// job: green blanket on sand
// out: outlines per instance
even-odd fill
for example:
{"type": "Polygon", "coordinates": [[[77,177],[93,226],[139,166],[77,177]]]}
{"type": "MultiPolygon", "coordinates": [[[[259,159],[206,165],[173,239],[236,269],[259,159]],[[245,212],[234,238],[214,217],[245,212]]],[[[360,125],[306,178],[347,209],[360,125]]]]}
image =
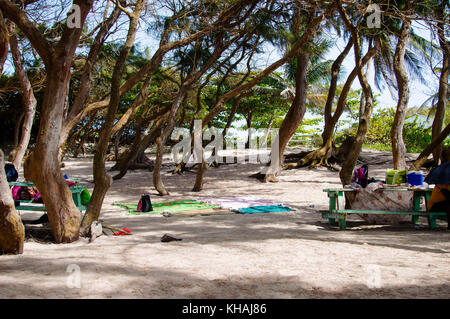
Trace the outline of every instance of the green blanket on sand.
{"type": "Polygon", "coordinates": [[[219,205],[210,205],[194,200],[186,200],[182,201],[176,201],[156,203],[152,203],[153,211],[145,212],[137,212],[137,204],[117,203],[112,204],[126,209],[128,213],[136,215],[143,214],[161,214],[165,212],[173,213],[190,211],[191,210],[197,210],[206,209],[219,208],[219,205]]]}
{"type": "Polygon", "coordinates": [[[292,211],[292,209],[288,207],[280,205],[266,205],[264,206],[254,206],[245,208],[241,208],[236,210],[232,210],[243,214],[260,213],[266,213],[279,212],[292,211]]]}

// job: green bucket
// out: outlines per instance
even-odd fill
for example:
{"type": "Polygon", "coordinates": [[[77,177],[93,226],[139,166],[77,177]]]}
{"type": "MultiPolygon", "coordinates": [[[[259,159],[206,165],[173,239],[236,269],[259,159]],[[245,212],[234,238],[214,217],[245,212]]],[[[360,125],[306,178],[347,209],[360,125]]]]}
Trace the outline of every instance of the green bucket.
{"type": "Polygon", "coordinates": [[[406,183],[407,179],[407,175],[408,171],[406,170],[401,170],[387,169],[386,172],[386,184],[393,185],[406,183]]]}

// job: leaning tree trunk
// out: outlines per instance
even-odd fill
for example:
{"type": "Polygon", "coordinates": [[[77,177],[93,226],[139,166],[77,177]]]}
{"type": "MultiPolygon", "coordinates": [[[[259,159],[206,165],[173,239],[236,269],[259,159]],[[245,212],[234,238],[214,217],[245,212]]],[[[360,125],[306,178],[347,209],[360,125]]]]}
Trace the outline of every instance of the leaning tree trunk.
{"type": "Polygon", "coordinates": [[[11,160],[17,170],[19,170],[24,156],[30,140],[32,127],[37,103],[32,87],[22,63],[17,38],[14,33],[15,29],[13,25],[11,25],[10,32],[11,32],[10,39],[10,46],[16,73],[18,77],[22,91],[22,100],[24,107],[24,119],[21,132],[21,137],[19,142],[12,152],[13,155],[11,160]]]}
{"type": "Polygon", "coordinates": [[[403,128],[406,116],[406,112],[409,98],[408,77],[405,67],[405,60],[404,62],[406,46],[409,39],[411,24],[410,20],[406,19],[403,21],[394,56],[394,64],[393,62],[394,71],[397,82],[398,98],[397,109],[394,117],[394,121],[390,132],[392,148],[393,160],[394,169],[404,169],[407,167],[405,158],[406,154],[406,147],[403,138],[403,128]]]}
{"type": "Polygon", "coordinates": [[[337,1],[338,10],[348,29],[351,33],[354,41],[354,50],[355,62],[358,74],[358,78],[364,94],[365,104],[364,113],[360,115],[360,119],[358,129],[352,147],[345,160],[339,175],[342,183],[344,185],[350,184],[357,159],[361,151],[365,135],[367,131],[370,118],[373,108],[373,97],[371,88],[363,72],[363,65],[361,59],[361,42],[357,27],[353,24],[339,1],[337,1]]]}
{"type": "MultiPolygon", "coordinates": [[[[443,63],[442,65],[439,83],[438,100],[436,108],[436,112],[432,126],[432,139],[434,139],[440,135],[442,129],[443,123],[445,116],[445,110],[448,99],[447,98],[448,83],[449,69],[449,62],[450,52],[449,43],[446,39],[445,34],[445,27],[447,27],[444,22],[444,17],[445,16],[441,15],[441,19],[442,18],[438,24],[438,33],[440,46],[443,54],[443,63]]],[[[442,150],[442,145],[438,145],[433,151],[433,157],[435,162],[438,162],[441,156],[442,150]]],[[[442,3],[442,9],[441,13],[445,13],[445,0],[442,3]]]]}
{"type": "MultiPolygon", "coordinates": [[[[289,141],[294,134],[301,122],[306,111],[306,104],[307,84],[306,79],[307,69],[309,62],[310,54],[306,53],[301,53],[297,55],[298,62],[295,77],[295,97],[290,108],[283,121],[279,130],[278,139],[278,157],[275,162],[271,164],[264,176],[264,182],[276,182],[277,180],[276,176],[280,173],[284,160],[284,151],[289,141]]],[[[272,157],[271,163],[274,159],[272,157]]]]}
{"type": "MultiPolygon", "coordinates": [[[[109,33],[109,31],[119,17],[122,11],[119,5],[116,5],[108,18],[104,16],[103,21],[95,38],[94,38],[82,70],[79,88],[75,96],[72,104],[68,112],[63,121],[60,137],[60,148],[61,150],[66,143],[66,141],[77,124],[84,119],[80,118],[71,125],[69,125],[79,112],[80,113],[88,98],[92,83],[92,75],[97,58],[102,47],[109,33]]],[[[109,8],[105,8],[104,14],[106,15],[109,8]]],[[[105,106],[109,104],[107,102],[105,106]]]]}
{"type": "MultiPolygon", "coordinates": [[[[332,149],[332,145],[334,126],[340,116],[339,112],[337,110],[334,117],[332,114],[332,108],[336,93],[338,79],[342,63],[353,45],[353,39],[350,38],[346,46],[333,63],[331,69],[331,80],[324,111],[324,129],[322,135],[322,146],[308,154],[297,163],[292,163],[286,166],[286,168],[301,166],[311,163],[311,166],[317,166],[324,163],[327,165],[328,158],[330,157],[332,149]]],[[[341,94],[341,97],[345,100],[351,86],[356,75],[353,71],[348,78],[341,94]]]]}
{"type": "Polygon", "coordinates": [[[0,150],[0,254],[4,253],[9,254],[22,254],[23,250],[25,234],[24,228],[21,219],[16,210],[5,172],[4,167],[4,155],[2,150],[0,150]]]}
{"type": "Polygon", "coordinates": [[[252,122],[253,114],[251,108],[248,112],[248,116],[246,119],[247,124],[248,138],[245,147],[247,149],[249,149],[251,144],[252,134],[252,122]]]}
{"type": "Polygon", "coordinates": [[[75,241],[79,238],[80,212],[74,204],[71,192],[62,174],[58,159],[58,144],[67,92],[67,85],[70,79],[70,70],[75,52],[78,45],[85,19],[93,4],[93,0],[73,0],[79,9],[79,17],[80,27],[72,28],[64,25],[60,40],[56,43],[48,41],[40,30],[27,17],[25,11],[10,1],[0,0],[0,7],[4,16],[15,23],[28,39],[45,64],[47,76],[40,117],[40,124],[37,141],[34,150],[24,161],[24,176],[35,184],[39,191],[45,205],[54,239],[58,243],[75,241]]]}
{"type": "Polygon", "coordinates": [[[85,145],[89,137],[89,133],[87,131],[81,138],[78,145],[74,151],[73,156],[75,158],[77,158],[80,152],[81,150],[83,154],[83,157],[86,157],[86,149],[85,145]]]}
{"type": "Polygon", "coordinates": [[[156,147],[157,145],[155,164],[153,171],[153,184],[155,188],[161,196],[169,195],[169,193],[165,187],[161,177],[161,171],[163,158],[164,146],[164,142],[162,137],[158,136],[156,139],[156,147]]]}
{"type": "Polygon", "coordinates": [[[136,161],[139,156],[145,156],[145,151],[156,139],[161,133],[161,127],[166,119],[166,116],[162,116],[154,125],[152,129],[148,132],[144,133],[144,136],[140,137],[136,137],[132,145],[128,151],[124,155],[117,164],[116,167],[120,172],[114,176],[113,175],[113,180],[117,180],[122,178],[127,172],[130,167],[136,161]]]}
{"type": "Polygon", "coordinates": [[[175,119],[179,109],[184,102],[186,97],[188,88],[182,84],[178,93],[174,101],[173,101],[167,124],[160,135],[156,139],[156,147],[157,147],[155,163],[153,171],[153,184],[155,188],[161,196],[169,195],[169,193],[165,187],[161,177],[161,172],[163,157],[164,150],[164,146],[168,138],[172,132],[174,128],[175,124],[175,119]]]}
{"type": "MultiPolygon", "coordinates": [[[[323,164],[328,165],[328,158],[332,155],[333,139],[334,135],[333,134],[338,121],[343,113],[347,102],[347,97],[352,85],[358,74],[356,66],[348,76],[341,91],[334,114],[331,117],[331,112],[332,100],[327,99],[327,105],[330,103],[325,112],[325,125],[322,134],[322,146],[318,149],[313,151],[308,154],[297,163],[289,163],[286,168],[290,168],[299,166],[303,166],[309,163],[312,166],[317,166],[323,164]]],[[[368,63],[370,62],[377,52],[377,46],[369,48],[361,62],[363,68],[368,63]]],[[[345,48],[352,48],[349,45],[345,48]]]]}
{"type": "Polygon", "coordinates": [[[198,169],[199,170],[196,176],[196,179],[192,191],[196,192],[200,192],[203,188],[205,171],[207,170],[207,167],[205,159],[204,150],[202,147],[201,154],[201,158],[202,160],[200,164],[199,162],[198,169]]]}
{"type": "MultiPolygon", "coordinates": [[[[77,240],[79,236],[79,230],[81,218],[81,214],[73,202],[72,194],[65,180],[61,171],[58,156],[59,150],[58,146],[59,136],[59,129],[61,125],[63,109],[66,93],[66,85],[60,85],[61,79],[51,76],[47,79],[47,86],[44,96],[43,105],[47,105],[41,112],[38,137],[34,151],[24,160],[24,175],[26,179],[33,181],[39,191],[45,205],[53,235],[57,243],[70,242],[77,240]]],[[[63,74],[58,67],[55,71],[51,66],[48,71],[48,74],[63,74]]],[[[66,77],[63,81],[68,81],[69,77],[67,72],[66,77]]],[[[59,64],[55,64],[55,68],[63,65],[59,64]]]]}
{"type": "Polygon", "coordinates": [[[422,165],[427,161],[428,157],[433,151],[435,149],[439,146],[440,146],[447,136],[449,136],[450,132],[450,122],[439,135],[435,138],[432,141],[420,154],[413,164],[409,169],[410,171],[413,170],[419,170],[422,165]]]}
{"type": "MultiPolygon", "coordinates": [[[[299,52],[311,38],[315,33],[315,31],[322,20],[332,12],[332,6],[330,6],[323,15],[316,16],[310,20],[302,36],[284,56],[267,67],[256,75],[250,80],[239,84],[231,90],[226,93],[219,98],[217,100],[215,104],[206,116],[202,119],[202,127],[209,123],[223,110],[225,103],[229,100],[250,89],[261,81],[261,80],[279,67],[283,65],[297,55],[299,52]]],[[[278,160],[279,156],[276,157],[275,164],[270,167],[280,167],[278,160]]],[[[263,173],[257,173],[258,177],[262,175],[267,176],[268,170],[263,173]]],[[[277,142],[273,142],[272,145],[277,145],[276,150],[278,150],[277,142]]],[[[277,169],[273,169],[275,172],[277,169]]]]}
{"type": "Polygon", "coordinates": [[[9,38],[8,40],[9,35],[7,27],[2,13],[0,10],[0,74],[4,73],[3,72],[4,62],[5,64],[8,54],[8,48],[9,38]]]}
{"type": "Polygon", "coordinates": [[[81,225],[81,233],[84,235],[89,231],[91,224],[99,219],[101,208],[103,204],[104,198],[113,180],[111,176],[107,173],[105,165],[106,154],[113,126],[120,100],[120,85],[126,61],[134,41],[137,30],[139,20],[145,1],[140,0],[136,5],[133,13],[130,13],[130,19],[128,32],[126,40],[120,52],[114,68],[111,83],[111,98],[104,124],[101,130],[96,152],[95,151],[93,166],[93,172],[95,184],[93,192],[81,225]]]}

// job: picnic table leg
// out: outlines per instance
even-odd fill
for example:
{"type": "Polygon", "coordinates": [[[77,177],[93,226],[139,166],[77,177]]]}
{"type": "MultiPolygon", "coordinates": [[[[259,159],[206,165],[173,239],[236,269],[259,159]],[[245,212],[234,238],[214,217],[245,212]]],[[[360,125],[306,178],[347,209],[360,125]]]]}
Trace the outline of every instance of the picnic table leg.
{"type": "Polygon", "coordinates": [[[432,229],[436,229],[437,226],[436,221],[436,217],[433,213],[429,213],[428,220],[429,228],[432,229]]]}
{"type": "Polygon", "coordinates": [[[77,193],[72,193],[75,206],[79,207],[80,205],[81,207],[81,193],[79,192],[75,192],[77,193]]]}
{"type": "Polygon", "coordinates": [[[345,215],[344,217],[339,219],[339,225],[341,230],[345,230],[346,228],[346,222],[345,215]]]}
{"type": "Polygon", "coordinates": [[[412,222],[415,226],[417,224],[419,220],[419,216],[415,215],[412,215],[412,222]]]}
{"type": "MultiPolygon", "coordinates": [[[[329,201],[329,211],[330,215],[336,208],[337,210],[338,198],[338,194],[333,192],[334,193],[328,193],[329,201]]],[[[335,218],[329,218],[328,220],[328,224],[332,226],[338,225],[335,218]]]]}

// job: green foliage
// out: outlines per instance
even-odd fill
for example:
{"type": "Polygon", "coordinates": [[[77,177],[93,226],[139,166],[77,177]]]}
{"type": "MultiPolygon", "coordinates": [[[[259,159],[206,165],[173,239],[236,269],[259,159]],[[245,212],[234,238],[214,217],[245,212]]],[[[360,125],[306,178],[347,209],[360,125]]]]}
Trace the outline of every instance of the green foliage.
{"type": "Polygon", "coordinates": [[[390,134],[391,128],[393,124],[395,113],[395,108],[389,108],[385,109],[382,109],[375,113],[373,115],[370,121],[368,130],[366,135],[365,142],[367,144],[375,145],[379,144],[384,145],[390,145],[390,134]]]}
{"type": "Polygon", "coordinates": [[[419,123],[417,117],[411,122],[405,123],[403,131],[403,136],[406,147],[408,152],[416,153],[420,153],[424,149],[430,144],[432,140],[431,135],[431,126],[427,128],[424,123],[419,123]]]}
{"type": "MultiPolygon", "coordinates": [[[[386,150],[390,151],[391,149],[390,131],[394,121],[395,112],[395,108],[388,108],[386,109],[382,109],[376,112],[371,119],[365,141],[366,145],[374,146],[377,149],[386,150]]],[[[407,117],[403,129],[403,138],[408,152],[415,153],[420,153],[431,141],[431,126],[427,126],[424,121],[420,121],[418,116],[412,115],[407,117]]]]}
{"type": "MultiPolygon", "coordinates": [[[[386,151],[391,151],[391,140],[390,135],[392,126],[394,122],[395,107],[389,108],[382,108],[375,111],[370,120],[368,129],[364,143],[364,148],[386,151]]],[[[431,143],[431,125],[423,120],[426,118],[421,114],[415,113],[406,117],[405,123],[403,129],[403,137],[407,152],[414,153],[419,153],[431,143]]],[[[341,127],[344,125],[351,125],[345,129],[336,133],[334,142],[338,145],[342,143],[347,136],[356,134],[358,125],[357,120],[358,113],[356,111],[355,116],[351,116],[352,119],[339,121],[341,127]]],[[[354,101],[349,103],[350,109],[357,109],[360,105],[354,101]]],[[[443,142],[446,146],[450,145],[450,137],[443,142]]],[[[445,120],[448,121],[448,115],[445,120]]]]}

